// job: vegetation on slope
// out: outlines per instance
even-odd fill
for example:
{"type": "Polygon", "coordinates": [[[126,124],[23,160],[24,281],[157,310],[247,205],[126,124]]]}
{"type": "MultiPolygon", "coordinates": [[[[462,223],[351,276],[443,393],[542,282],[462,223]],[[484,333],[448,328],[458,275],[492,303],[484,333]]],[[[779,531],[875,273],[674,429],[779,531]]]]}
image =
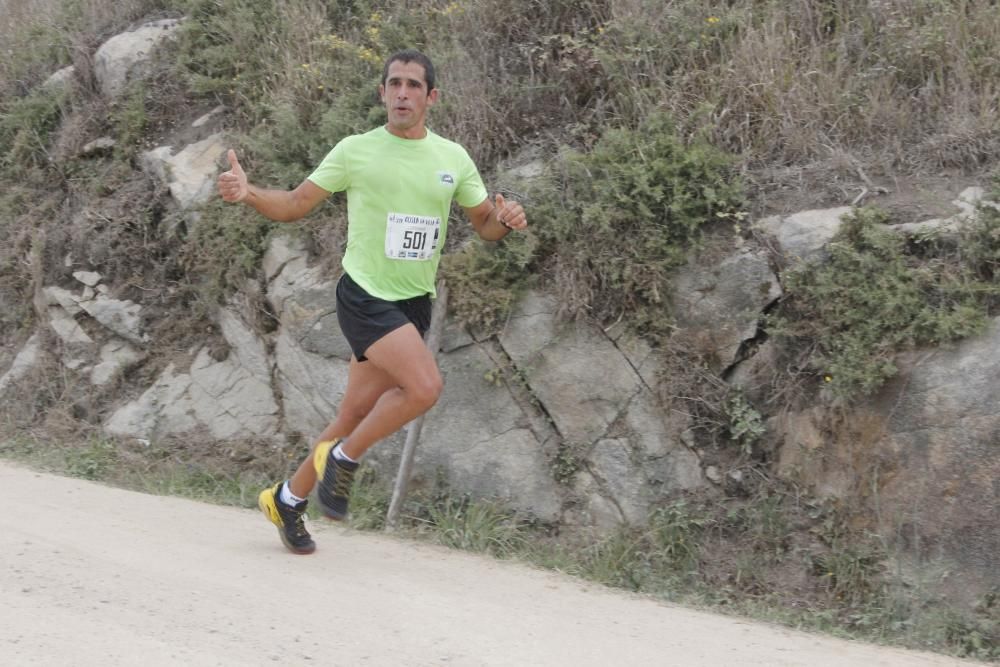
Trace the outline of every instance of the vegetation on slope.
{"type": "MultiPolygon", "coordinates": [[[[741,221],[767,210],[850,202],[872,182],[921,181],[946,172],[981,175],[1000,157],[998,106],[1000,7],[985,0],[825,0],[817,2],[653,0],[418,0],[406,3],[372,0],[259,2],[255,0],[0,0],[0,235],[0,329],[6,342],[20,342],[35,328],[34,290],[68,278],[65,256],[85,257],[125,296],[173,317],[154,333],[164,349],[182,349],[205,336],[205,311],[255,276],[272,227],[242,207],[206,206],[199,226],[189,231],[135,166],[138,153],[169,132],[179,109],[227,105],[234,140],[254,180],[281,187],[297,184],[339,138],[383,121],[374,92],[386,55],[413,45],[433,55],[443,97],[432,113],[433,129],[466,145],[492,185],[525,197],[537,222],[530,233],[494,247],[465,243],[469,232],[453,234],[446,267],[459,316],[485,329],[500,321],[519,291],[535,280],[558,292],[568,314],[612,321],[626,314],[637,330],[669,348],[670,314],[665,301],[673,270],[711,233],[748,233],[741,221]],[[187,16],[179,38],[160,54],[150,75],[115,101],[101,100],[90,69],[101,42],[141,19],[187,16]],[[533,155],[548,159],[547,175],[529,184],[507,179],[505,169],[533,155]],[[40,86],[53,71],[73,63],[77,74],[69,91],[40,86]],[[82,156],[83,143],[108,134],[119,142],[111,155],[82,156]]],[[[544,535],[499,512],[442,493],[410,509],[413,530],[434,526],[438,540],[504,555],[518,554],[615,585],[764,612],[784,605],[793,624],[812,617],[852,631],[983,657],[997,657],[1000,610],[992,597],[971,611],[939,613],[887,571],[885,544],[849,533],[844,516],[800,500],[796,492],[763,483],[753,493],[709,506],[672,498],[649,523],[583,548],[540,550],[544,535]],[[819,542],[803,547],[793,526],[811,526],[819,542]],[[810,573],[800,586],[781,579],[782,570],[810,573]]],[[[974,334],[994,307],[999,217],[988,210],[955,246],[934,237],[914,246],[880,230],[890,212],[858,212],[832,247],[831,263],[788,276],[786,298],[771,320],[771,330],[806,351],[800,371],[849,400],[875,390],[893,371],[891,357],[899,348],[974,334]]],[[[245,451],[225,450],[221,459],[190,445],[136,450],[80,435],[97,433],[102,405],[67,374],[51,373],[4,414],[6,455],[40,456],[51,466],[80,476],[246,503],[247,491],[290,463],[287,451],[245,467],[245,451]],[[38,433],[66,437],[66,447],[39,448],[38,433]]],[[[680,360],[705,426],[700,431],[749,455],[762,430],[760,413],[685,356],[680,360]]],[[[343,246],[343,203],[336,198],[313,214],[303,228],[332,265],[343,246]]],[[[379,526],[381,501],[373,484],[369,515],[360,507],[358,523],[379,526]]],[[[129,381],[140,387],[157,369],[142,368],[129,381]]]]}

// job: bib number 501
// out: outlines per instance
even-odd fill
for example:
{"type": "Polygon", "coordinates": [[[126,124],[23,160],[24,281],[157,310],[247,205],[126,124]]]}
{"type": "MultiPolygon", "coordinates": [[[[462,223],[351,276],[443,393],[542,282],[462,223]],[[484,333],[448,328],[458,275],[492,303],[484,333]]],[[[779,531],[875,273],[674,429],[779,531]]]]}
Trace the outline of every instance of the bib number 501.
{"type": "Polygon", "coordinates": [[[418,261],[432,259],[441,240],[441,220],[435,217],[398,213],[393,212],[388,214],[385,243],[385,253],[387,257],[396,260],[414,260],[418,261]]]}
{"type": "Polygon", "coordinates": [[[412,230],[405,230],[403,237],[402,249],[413,250],[425,250],[428,237],[428,232],[412,230]]]}

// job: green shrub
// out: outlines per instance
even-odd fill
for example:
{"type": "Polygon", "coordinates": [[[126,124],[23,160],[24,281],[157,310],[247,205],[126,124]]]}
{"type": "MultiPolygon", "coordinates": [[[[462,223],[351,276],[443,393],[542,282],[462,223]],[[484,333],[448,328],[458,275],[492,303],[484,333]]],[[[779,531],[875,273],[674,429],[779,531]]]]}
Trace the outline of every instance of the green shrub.
{"type": "Polygon", "coordinates": [[[537,246],[537,238],[533,233],[509,234],[502,243],[488,244],[477,242],[467,244],[459,251],[446,253],[442,258],[441,274],[449,286],[449,312],[461,322],[486,330],[503,322],[523,290],[531,281],[530,265],[537,246]]]}
{"type": "MultiPolygon", "coordinates": [[[[962,226],[960,237],[960,254],[965,268],[977,278],[988,283],[996,280],[1000,275],[1000,211],[990,203],[982,203],[977,208],[977,215],[962,226]]],[[[1000,186],[989,196],[994,202],[1000,199],[1000,186]]]]}
{"type": "Polygon", "coordinates": [[[218,303],[225,296],[242,287],[246,279],[258,271],[272,231],[278,224],[269,222],[247,207],[225,204],[220,201],[207,206],[201,218],[189,233],[181,250],[182,264],[187,273],[197,282],[201,297],[208,303],[218,303]]]}
{"type": "Polygon", "coordinates": [[[827,383],[835,394],[848,400],[873,393],[896,372],[894,353],[916,345],[937,344],[970,336],[982,330],[997,288],[973,275],[945,250],[939,257],[914,257],[903,236],[883,226],[888,216],[878,209],[864,208],[850,214],[829,246],[828,261],[806,264],[785,274],[785,295],[778,313],[769,320],[768,328],[773,334],[816,347],[810,361],[812,369],[827,383]]]}
{"type": "Polygon", "coordinates": [[[570,150],[562,153],[534,195],[531,209],[545,270],[553,275],[569,311],[607,317],[629,313],[634,323],[655,333],[667,330],[666,304],[672,271],[685,262],[689,250],[699,242],[703,227],[721,214],[725,216],[742,205],[741,187],[731,173],[729,158],[700,137],[687,142],[678,135],[671,117],[654,112],[637,128],[608,129],[588,154],[570,150]]]}
{"type": "Polygon", "coordinates": [[[132,158],[139,150],[145,135],[149,120],[147,110],[147,102],[148,88],[143,81],[137,81],[128,85],[122,96],[121,102],[112,115],[112,121],[117,139],[116,146],[116,151],[126,158],[132,158]]]}
{"type": "Polygon", "coordinates": [[[726,402],[723,409],[728,423],[727,429],[730,440],[738,445],[743,453],[749,455],[754,445],[766,431],[762,414],[740,393],[734,393],[726,402]]]}
{"type": "Polygon", "coordinates": [[[179,69],[197,94],[222,96],[245,122],[245,144],[260,162],[255,178],[283,186],[296,186],[341,138],[349,134],[367,130],[385,121],[376,94],[384,58],[393,50],[420,40],[418,34],[400,34],[398,22],[387,22],[377,8],[366,3],[334,3],[304,2],[275,5],[243,0],[210,1],[196,0],[181,34],[179,69]]]}

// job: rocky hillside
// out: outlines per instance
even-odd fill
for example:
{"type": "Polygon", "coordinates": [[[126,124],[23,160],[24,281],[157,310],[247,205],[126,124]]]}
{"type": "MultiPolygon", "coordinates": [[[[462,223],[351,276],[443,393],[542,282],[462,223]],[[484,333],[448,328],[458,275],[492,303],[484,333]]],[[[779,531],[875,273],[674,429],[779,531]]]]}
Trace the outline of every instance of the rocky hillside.
{"type": "MultiPolygon", "coordinates": [[[[424,424],[416,462],[413,515],[434,517],[433,503],[491,503],[541,541],[612,557],[604,582],[747,609],[785,607],[836,619],[839,628],[985,658],[1000,656],[1000,427],[998,286],[1000,207],[995,201],[996,119],[973,112],[997,95],[974,83],[995,68],[998,11],[987,3],[963,3],[961,11],[844,1],[794,9],[639,3],[523,3],[537,25],[518,17],[495,29],[500,3],[293,3],[266,9],[247,2],[126,3],[116,16],[98,2],[55,4],[33,19],[50,51],[5,65],[0,116],[2,227],[9,242],[0,254],[2,452],[16,457],[56,449],[68,472],[127,483],[120,470],[154,471],[168,461],[236,482],[250,498],[255,485],[288,473],[338,408],[350,353],[336,323],[334,291],[346,221],[337,197],[299,226],[280,226],[217,200],[213,186],[228,147],[239,148],[254,181],[292,187],[339,137],[382,122],[372,93],[384,55],[402,43],[424,45],[440,66],[444,100],[432,125],[469,146],[492,187],[525,199],[533,231],[492,247],[455,232],[443,270],[453,298],[439,355],[446,391],[424,424]],[[737,68],[747,77],[777,44],[795,48],[800,61],[756,89],[732,79],[737,68]],[[854,100],[832,116],[824,85],[854,100]],[[964,40],[964,60],[940,56],[948,40],[964,40]],[[488,35],[490,55],[472,49],[471,34],[488,35]]],[[[368,455],[372,493],[390,488],[404,435],[400,433],[368,455]]],[[[28,39],[8,21],[4,41],[17,54],[28,39]]],[[[6,0],[0,13],[15,18],[28,6],[6,0]]]]}

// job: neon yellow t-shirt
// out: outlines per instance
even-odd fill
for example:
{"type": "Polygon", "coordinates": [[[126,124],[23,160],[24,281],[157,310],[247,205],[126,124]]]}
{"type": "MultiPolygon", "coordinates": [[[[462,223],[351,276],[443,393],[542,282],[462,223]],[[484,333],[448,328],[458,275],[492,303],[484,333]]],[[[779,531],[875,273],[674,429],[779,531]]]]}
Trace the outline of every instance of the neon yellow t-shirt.
{"type": "Polygon", "coordinates": [[[380,127],[363,134],[346,137],[334,147],[308,179],[327,192],[346,191],[348,208],[348,242],[342,265],[351,278],[370,294],[382,299],[396,301],[435,292],[435,278],[445,237],[452,198],[465,208],[477,206],[487,198],[487,192],[475,165],[462,146],[428,131],[422,140],[401,139],[380,127]]]}

